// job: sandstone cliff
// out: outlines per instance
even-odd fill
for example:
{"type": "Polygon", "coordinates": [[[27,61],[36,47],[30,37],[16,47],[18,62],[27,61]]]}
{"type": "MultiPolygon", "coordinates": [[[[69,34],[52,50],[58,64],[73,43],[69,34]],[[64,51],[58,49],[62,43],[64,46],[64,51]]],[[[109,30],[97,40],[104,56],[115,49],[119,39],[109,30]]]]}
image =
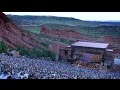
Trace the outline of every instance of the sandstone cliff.
{"type": "Polygon", "coordinates": [[[15,48],[17,46],[23,46],[29,48],[38,47],[39,46],[38,42],[34,39],[35,36],[26,32],[25,32],[19,27],[13,23],[12,22],[4,13],[0,12],[0,40],[2,40],[9,46],[15,48]]]}

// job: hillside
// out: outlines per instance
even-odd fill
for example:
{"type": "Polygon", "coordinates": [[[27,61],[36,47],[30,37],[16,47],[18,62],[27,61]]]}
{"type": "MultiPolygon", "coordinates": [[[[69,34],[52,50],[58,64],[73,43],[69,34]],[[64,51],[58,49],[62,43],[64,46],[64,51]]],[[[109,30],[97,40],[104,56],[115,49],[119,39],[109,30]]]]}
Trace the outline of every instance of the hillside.
{"type": "Polygon", "coordinates": [[[120,41],[120,29],[119,22],[95,22],[86,21],[88,22],[76,19],[72,18],[59,17],[55,17],[37,16],[19,16],[11,15],[13,16],[8,16],[10,19],[26,31],[29,31],[33,33],[38,37],[40,41],[45,41],[41,43],[43,44],[42,45],[48,46],[53,43],[55,42],[58,43],[58,41],[65,44],[71,44],[77,40],[88,41],[103,42],[107,43],[111,43],[116,50],[120,47],[119,45],[120,41]],[[44,31],[42,27],[44,26],[48,31],[48,32],[43,34],[42,35],[41,30],[43,30],[44,31]],[[56,37],[56,35],[57,34],[60,34],[58,33],[64,34],[60,36],[62,37],[56,37]],[[66,32],[66,30],[70,31],[74,31],[73,32],[72,36],[70,33],[72,32],[66,32]],[[66,35],[69,35],[70,38],[66,38],[66,35]],[[49,35],[46,33],[51,32],[51,35],[49,35]],[[76,36],[76,35],[80,35],[78,39],[76,36]],[[54,30],[56,33],[56,34],[55,35],[54,30]],[[74,38],[72,37],[73,35],[74,37],[74,38]],[[82,22],[82,26],[81,24],[82,22]],[[84,22],[84,25],[83,23],[84,22]],[[87,24],[88,23],[90,24],[87,24]]]}
{"type": "MultiPolygon", "coordinates": [[[[89,27],[83,26],[85,27],[77,26],[72,26],[66,25],[52,24],[44,24],[44,26],[51,30],[53,29],[57,29],[62,30],[67,29],[72,30],[79,33],[94,37],[109,36],[115,37],[119,37],[120,35],[120,26],[103,26],[93,27],[89,27]]],[[[43,25],[40,25],[41,28],[43,25]]]]}
{"type": "Polygon", "coordinates": [[[60,24],[64,25],[77,26],[84,26],[91,27],[95,27],[103,25],[108,26],[120,26],[120,22],[111,22],[113,21],[109,22],[105,22],[93,21],[85,21],[73,18],[63,17],[48,16],[23,16],[13,15],[9,15],[7,16],[18,24],[21,25],[34,25],[49,24],[60,24]]]}
{"type": "Polygon", "coordinates": [[[71,36],[68,31],[67,33],[66,30],[71,31],[76,34],[72,34],[76,40],[79,39],[79,40],[92,41],[105,42],[115,44],[113,43],[119,44],[120,38],[120,22],[104,22],[88,21],[84,21],[72,18],[59,17],[47,16],[24,16],[8,15],[9,18],[18,25],[26,31],[29,31],[35,34],[35,36],[39,36],[37,37],[41,40],[39,41],[44,41],[44,44],[47,44],[49,47],[49,43],[50,44],[57,41],[57,42],[59,41],[66,44],[70,44],[74,42],[74,40],[72,38],[68,39],[64,38],[69,34],[71,36]],[[41,31],[43,26],[49,30],[47,31],[52,30],[50,35],[48,37],[47,33],[41,34],[41,31]],[[55,37],[57,36],[55,35],[61,33],[66,33],[66,35],[61,37],[55,37]],[[76,35],[80,34],[79,35],[80,38],[76,38],[76,35]],[[110,40],[108,40],[108,37],[110,37],[110,40]],[[54,32],[55,30],[56,34],[54,32]],[[107,40],[106,38],[107,36],[107,40]]]}
{"type": "Polygon", "coordinates": [[[106,36],[119,37],[120,35],[120,22],[105,22],[89,21],[83,21],[78,19],[70,18],[61,17],[47,16],[22,16],[12,15],[8,15],[9,18],[18,25],[22,26],[22,28],[27,29],[25,30],[32,31],[34,33],[40,33],[39,30],[42,29],[38,27],[44,25],[47,27],[51,29],[62,29],[60,30],[68,28],[71,30],[76,31],[80,33],[88,35],[97,37],[106,36]]]}
{"type": "Polygon", "coordinates": [[[83,26],[88,26],[92,27],[93,26],[94,27],[99,25],[99,23],[95,22],[91,22],[79,20],[80,19],[70,18],[61,17],[47,16],[22,16],[12,15],[8,15],[9,19],[10,18],[18,24],[21,25],[34,25],[49,24],[60,24],[74,26],[78,26],[76,25],[83,26]]]}
{"type": "Polygon", "coordinates": [[[29,48],[38,47],[40,46],[39,42],[35,39],[36,36],[30,33],[23,31],[22,28],[19,27],[8,18],[4,13],[0,12],[0,40],[4,41],[7,45],[13,48],[16,48],[16,46],[20,46],[29,48]]]}

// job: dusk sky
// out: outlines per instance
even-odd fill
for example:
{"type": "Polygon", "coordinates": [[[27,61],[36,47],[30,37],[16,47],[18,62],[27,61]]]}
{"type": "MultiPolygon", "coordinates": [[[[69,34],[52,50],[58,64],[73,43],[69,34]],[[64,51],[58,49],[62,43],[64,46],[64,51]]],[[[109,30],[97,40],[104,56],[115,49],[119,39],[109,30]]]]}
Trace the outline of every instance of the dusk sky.
{"type": "Polygon", "coordinates": [[[28,15],[43,16],[53,16],[68,17],[72,17],[78,19],[84,20],[97,21],[120,21],[120,12],[4,12],[5,14],[20,15],[28,15]]]}

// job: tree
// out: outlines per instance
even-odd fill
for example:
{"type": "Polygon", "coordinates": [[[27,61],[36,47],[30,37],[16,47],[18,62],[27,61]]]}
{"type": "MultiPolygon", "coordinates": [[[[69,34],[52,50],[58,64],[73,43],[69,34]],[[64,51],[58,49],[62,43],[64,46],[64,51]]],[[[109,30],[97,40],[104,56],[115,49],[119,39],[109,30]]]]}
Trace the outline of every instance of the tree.
{"type": "Polygon", "coordinates": [[[2,40],[0,43],[0,53],[2,53],[7,52],[7,48],[8,49],[6,45],[2,40]]]}

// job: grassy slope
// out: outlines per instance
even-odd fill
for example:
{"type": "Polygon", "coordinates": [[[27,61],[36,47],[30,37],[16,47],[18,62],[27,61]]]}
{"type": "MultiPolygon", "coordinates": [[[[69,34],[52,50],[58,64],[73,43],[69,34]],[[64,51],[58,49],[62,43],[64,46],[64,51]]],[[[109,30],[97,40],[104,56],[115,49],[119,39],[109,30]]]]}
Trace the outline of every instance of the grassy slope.
{"type": "Polygon", "coordinates": [[[33,33],[39,34],[40,32],[40,27],[38,26],[21,26],[22,28],[29,31],[33,33]]]}
{"type": "Polygon", "coordinates": [[[78,25],[83,26],[91,26],[89,27],[93,26],[94,27],[99,25],[99,23],[94,22],[96,23],[92,22],[84,21],[72,18],[59,17],[55,17],[49,16],[51,17],[45,16],[20,16],[12,15],[8,15],[8,17],[12,19],[14,21],[19,24],[26,25],[26,24],[29,25],[34,25],[49,24],[59,24],[70,25],[74,26],[78,25]]]}
{"type": "Polygon", "coordinates": [[[77,32],[81,32],[80,33],[92,36],[98,37],[107,35],[108,36],[119,37],[120,35],[120,26],[104,26],[92,27],[88,27],[74,26],[65,25],[51,24],[46,24],[43,26],[45,26],[49,29],[62,29],[60,30],[68,29],[73,30],[77,32]]]}
{"type": "Polygon", "coordinates": [[[29,26],[24,26],[23,28],[34,33],[39,34],[40,32],[39,33],[40,27],[38,26],[30,26],[33,25],[37,25],[46,24],[47,27],[53,29],[53,28],[56,29],[61,29],[68,28],[73,30],[84,34],[93,36],[97,37],[107,35],[115,37],[119,37],[120,35],[120,23],[118,22],[92,22],[82,21],[77,19],[71,18],[58,17],[54,17],[38,16],[7,16],[10,18],[19,25],[31,25],[29,26]],[[116,26],[108,26],[110,25],[118,25],[116,26]],[[99,26],[102,25],[104,26],[99,26]]]}

